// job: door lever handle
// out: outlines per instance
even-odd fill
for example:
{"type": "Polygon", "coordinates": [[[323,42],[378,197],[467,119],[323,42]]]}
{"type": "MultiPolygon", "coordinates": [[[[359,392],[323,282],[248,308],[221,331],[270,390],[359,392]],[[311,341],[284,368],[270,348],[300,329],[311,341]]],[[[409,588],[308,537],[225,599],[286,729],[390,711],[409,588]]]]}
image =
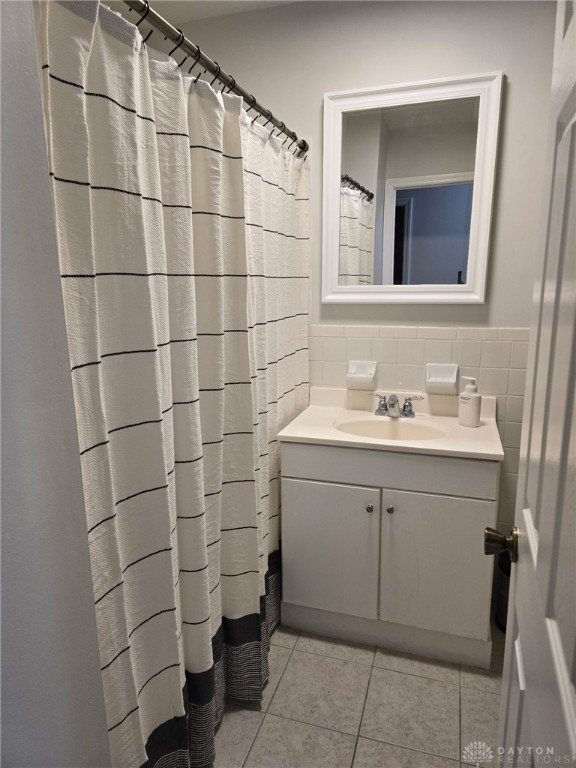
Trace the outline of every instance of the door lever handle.
{"type": "Polygon", "coordinates": [[[487,555],[496,555],[506,551],[510,554],[511,562],[517,562],[518,558],[518,527],[512,527],[509,537],[490,527],[486,527],[484,533],[484,553],[487,555]]]}

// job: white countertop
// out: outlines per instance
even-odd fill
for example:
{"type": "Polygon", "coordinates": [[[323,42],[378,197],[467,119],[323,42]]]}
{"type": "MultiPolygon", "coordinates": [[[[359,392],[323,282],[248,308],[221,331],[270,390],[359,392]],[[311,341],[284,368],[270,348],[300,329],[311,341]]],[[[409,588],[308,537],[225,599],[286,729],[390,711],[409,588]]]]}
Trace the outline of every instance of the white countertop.
{"type": "MultiPolygon", "coordinates": [[[[457,418],[457,396],[424,395],[424,400],[414,402],[413,406],[416,416],[412,419],[401,418],[397,421],[434,427],[444,433],[441,437],[424,440],[401,440],[379,439],[342,432],[336,427],[348,421],[390,421],[390,417],[376,416],[374,412],[378,401],[367,392],[348,390],[344,388],[310,387],[310,406],[278,433],[280,442],[290,442],[363,448],[367,449],[503,461],[504,454],[496,422],[496,397],[483,396],[480,427],[474,428],[459,426],[457,418]]],[[[425,394],[395,390],[401,406],[406,395],[425,394]]],[[[387,395],[392,392],[378,390],[387,395]]]]}

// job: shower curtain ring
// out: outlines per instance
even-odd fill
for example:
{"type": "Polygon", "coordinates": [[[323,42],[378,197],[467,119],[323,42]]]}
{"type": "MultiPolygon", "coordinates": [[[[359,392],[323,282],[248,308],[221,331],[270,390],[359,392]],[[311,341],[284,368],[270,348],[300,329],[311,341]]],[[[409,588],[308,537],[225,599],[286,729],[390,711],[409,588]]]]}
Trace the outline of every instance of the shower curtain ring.
{"type": "Polygon", "coordinates": [[[189,70],[188,69],[188,74],[190,74],[192,70],[197,64],[202,54],[199,46],[197,46],[197,54],[196,54],[193,62],[189,70]]]}
{"type": "Polygon", "coordinates": [[[149,39],[152,35],[154,30],[151,28],[147,35],[143,40],[143,44],[145,44],[149,39]]]}
{"type": "Polygon", "coordinates": [[[247,113],[251,111],[253,109],[256,102],[256,97],[252,94],[251,93],[252,102],[246,111],[247,113]]]}
{"type": "Polygon", "coordinates": [[[211,82],[210,83],[211,87],[213,84],[218,78],[221,72],[221,68],[217,61],[215,63],[217,66],[217,72],[215,76],[211,82]]]}
{"type": "Polygon", "coordinates": [[[283,132],[285,128],[285,124],[286,123],[282,122],[280,127],[278,128],[278,132],[277,137],[279,137],[283,132]]]}
{"type": "Polygon", "coordinates": [[[265,114],[265,115],[268,119],[267,120],[263,125],[264,128],[271,120],[272,120],[273,116],[272,112],[269,110],[267,110],[265,114]]]}
{"type": "Polygon", "coordinates": [[[175,46],[169,53],[168,55],[170,56],[181,46],[184,41],[185,37],[183,31],[180,29],[178,29],[179,35],[178,41],[175,46]]]}
{"type": "Polygon", "coordinates": [[[236,81],[234,77],[230,76],[232,81],[232,83],[229,87],[228,89],[228,93],[231,93],[236,86],[236,81]]]}
{"type": "Polygon", "coordinates": [[[136,22],[136,26],[139,26],[144,20],[147,16],[150,10],[150,8],[148,0],[142,0],[145,4],[146,8],[143,14],[140,19],[136,22]]]}

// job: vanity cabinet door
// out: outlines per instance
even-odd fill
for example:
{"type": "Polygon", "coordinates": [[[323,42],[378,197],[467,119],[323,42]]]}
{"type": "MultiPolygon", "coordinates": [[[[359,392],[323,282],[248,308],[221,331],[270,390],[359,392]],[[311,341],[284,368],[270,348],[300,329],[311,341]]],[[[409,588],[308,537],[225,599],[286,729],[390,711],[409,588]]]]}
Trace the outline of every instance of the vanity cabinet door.
{"type": "Polygon", "coordinates": [[[289,479],[282,479],[282,536],[283,598],[285,602],[350,615],[376,619],[378,608],[378,573],[379,551],[380,489],[289,479]]]}
{"type": "Polygon", "coordinates": [[[483,531],[486,526],[494,526],[496,521],[496,502],[383,489],[382,494],[381,569],[380,582],[380,620],[483,640],[490,639],[490,609],[493,562],[483,554],[483,531]]]}

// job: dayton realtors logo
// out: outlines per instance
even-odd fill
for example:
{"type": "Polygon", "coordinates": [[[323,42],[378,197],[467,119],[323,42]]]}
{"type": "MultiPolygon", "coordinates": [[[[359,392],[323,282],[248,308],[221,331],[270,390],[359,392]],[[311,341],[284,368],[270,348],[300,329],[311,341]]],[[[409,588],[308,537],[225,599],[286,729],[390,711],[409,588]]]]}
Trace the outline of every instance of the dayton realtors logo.
{"type": "Polygon", "coordinates": [[[494,758],[494,753],[491,747],[484,742],[480,741],[473,741],[464,748],[462,754],[462,758],[463,762],[472,764],[479,768],[482,764],[491,764],[494,758]]]}
{"type": "Polygon", "coordinates": [[[567,755],[559,755],[555,753],[554,747],[513,747],[507,748],[499,747],[496,751],[487,743],[480,741],[472,741],[462,751],[462,762],[478,767],[485,766],[557,766],[574,764],[574,757],[567,755]]]}

